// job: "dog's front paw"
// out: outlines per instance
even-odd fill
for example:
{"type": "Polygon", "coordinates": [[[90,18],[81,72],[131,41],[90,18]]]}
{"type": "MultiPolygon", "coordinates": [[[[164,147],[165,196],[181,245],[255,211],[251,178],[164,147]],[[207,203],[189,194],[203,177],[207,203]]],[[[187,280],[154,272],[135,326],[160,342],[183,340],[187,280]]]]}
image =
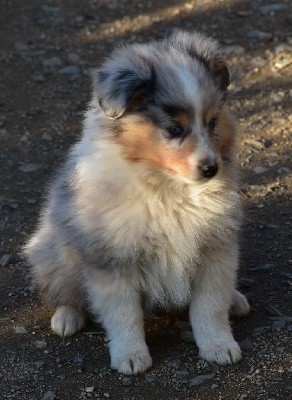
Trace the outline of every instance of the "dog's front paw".
{"type": "Polygon", "coordinates": [[[80,331],[85,325],[86,320],[85,316],[82,312],[77,309],[73,307],[64,305],[57,308],[56,312],[54,314],[51,319],[51,328],[53,332],[60,336],[66,337],[67,336],[71,336],[80,331]]]}
{"type": "Polygon", "coordinates": [[[139,349],[140,350],[132,351],[129,347],[128,351],[123,350],[122,353],[116,350],[111,352],[111,368],[118,370],[118,372],[128,375],[141,373],[145,371],[152,366],[152,359],[149,353],[147,346],[144,347],[139,349]]]}
{"type": "Polygon", "coordinates": [[[200,354],[199,352],[200,357],[210,362],[215,362],[221,365],[228,365],[233,364],[241,360],[242,356],[241,354],[241,350],[237,342],[233,341],[227,343],[217,344],[210,347],[206,349],[200,349],[200,354]]]}

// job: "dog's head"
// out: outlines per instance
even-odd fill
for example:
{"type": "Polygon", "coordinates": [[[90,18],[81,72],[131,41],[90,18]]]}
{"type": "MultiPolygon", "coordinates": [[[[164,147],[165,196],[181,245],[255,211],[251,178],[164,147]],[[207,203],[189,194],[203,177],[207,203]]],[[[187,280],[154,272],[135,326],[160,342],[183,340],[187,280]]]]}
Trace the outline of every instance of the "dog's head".
{"type": "Polygon", "coordinates": [[[111,56],[95,74],[95,95],[105,115],[118,127],[116,139],[122,147],[124,156],[129,163],[143,163],[148,166],[168,173],[195,181],[212,178],[230,160],[233,141],[233,126],[225,111],[224,103],[229,82],[229,73],[217,43],[198,33],[190,34],[177,30],[168,40],[141,45],[133,45],[114,51],[111,56]]]}

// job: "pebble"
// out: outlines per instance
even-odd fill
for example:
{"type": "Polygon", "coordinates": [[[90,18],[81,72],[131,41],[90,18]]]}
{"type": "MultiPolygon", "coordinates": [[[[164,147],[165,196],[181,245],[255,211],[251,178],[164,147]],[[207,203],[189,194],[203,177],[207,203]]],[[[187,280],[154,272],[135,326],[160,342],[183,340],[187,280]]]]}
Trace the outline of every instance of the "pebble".
{"type": "Polygon", "coordinates": [[[74,65],[70,65],[70,66],[65,67],[59,70],[58,72],[59,74],[68,75],[72,75],[79,74],[80,72],[80,71],[79,67],[78,67],[74,65]]]}
{"type": "Polygon", "coordinates": [[[57,13],[58,9],[59,8],[49,5],[42,5],[41,8],[44,12],[50,15],[53,15],[57,13]]]}
{"type": "Polygon", "coordinates": [[[259,140],[255,139],[245,139],[244,143],[256,149],[261,150],[259,149],[263,149],[265,148],[265,144],[259,140]]]}
{"type": "Polygon", "coordinates": [[[132,383],[132,379],[129,377],[123,377],[122,380],[122,385],[125,386],[130,386],[132,383]]]}
{"type": "Polygon", "coordinates": [[[256,67],[263,67],[267,65],[267,59],[266,61],[263,57],[257,56],[258,57],[254,57],[251,61],[252,65],[256,67]]]}
{"type": "Polygon", "coordinates": [[[27,49],[27,46],[22,42],[18,41],[14,43],[14,47],[17,52],[19,52],[23,51],[27,49]]]}
{"type": "Polygon", "coordinates": [[[44,76],[42,75],[36,75],[31,79],[35,82],[40,83],[44,82],[44,76]]]}
{"type": "Polygon", "coordinates": [[[266,14],[273,13],[277,11],[279,11],[285,9],[287,7],[286,4],[280,3],[273,3],[259,7],[259,9],[262,14],[266,14]]]}
{"type": "Polygon", "coordinates": [[[44,340],[36,340],[35,343],[35,347],[39,349],[45,349],[47,346],[47,342],[44,340]]]}
{"type": "Polygon", "coordinates": [[[68,54],[68,58],[71,62],[75,63],[78,62],[80,58],[78,54],[74,53],[70,53],[68,54]]]}
{"type": "Polygon", "coordinates": [[[53,57],[49,59],[43,59],[43,61],[42,62],[45,73],[49,73],[51,72],[62,65],[62,62],[60,58],[58,57],[53,57]]]}
{"type": "Polygon", "coordinates": [[[275,47],[275,52],[276,54],[285,53],[291,53],[292,51],[292,46],[288,44],[284,43],[280,44],[275,47]]]}
{"type": "Polygon", "coordinates": [[[272,327],[272,332],[274,332],[279,331],[284,329],[286,325],[286,321],[284,320],[277,320],[273,322],[272,327]]]}
{"type": "Polygon", "coordinates": [[[9,208],[13,210],[16,210],[19,206],[18,202],[15,201],[15,200],[12,200],[8,201],[5,205],[9,208]]]}
{"type": "Polygon", "coordinates": [[[0,265],[3,267],[7,266],[10,262],[12,258],[10,254],[3,254],[5,255],[1,256],[0,261],[0,265]]]}
{"type": "Polygon", "coordinates": [[[216,374],[215,375],[215,371],[214,373],[202,375],[199,375],[194,378],[190,380],[189,385],[190,387],[195,386],[197,386],[203,383],[204,381],[209,380],[214,378],[216,374]]]}
{"type": "Polygon", "coordinates": [[[41,140],[52,141],[53,137],[52,139],[52,136],[47,133],[44,133],[41,138],[43,139],[41,140]]]}
{"type": "Polygon", "coordinates": [[[16,325],[14,329],[16,334],[27,334],[28,332],[24,325],[18,325],[17,327],[16,325]]]}
{"type": "Polygon", "coordinates": [[[241,55],[245,53],[245,49],[241,46],[237,45],[229,45],[231,46],[226,46],[223,48],[223,52],[227,55],[233,54],[236,55],[241,55]]]}
{"type": "Polygon", "coordinates": [[[292,59],[291,57],[287,58],[284,57],[280,59],[274,64],[274,67],[278,69],[282,69],[288,66],[292,63],[292,59]]]}
{"type": "Polygon", "coordinates": [[[104,393],[104,397],[109,398],[110,396],[110,394],[108,393],[104,393]]]}
{"type": "Polygon", "coordinates": [[[85,390],[86,393],[93,393],[95,388],[94,386],[89,386],[91,387],[86,387],[85,390]]]}
{"type": "Polygon", "coordinates": [[[36,199],[32,198],[28,198],[27,200],[27,204],[32,205],[36,204],[36,199]]]}
{"type": "Polygon", "coordinates": [[[261,271],[271,270],[274,266],[274,264],[265,264],[265,265],[249,269],[249,271],[254,271],[252,272],[261,271]]]}
{"type": "Polygon", "coordinates": [[[54,400],[56,397],[55,393],[51,391],[47,391],[41,398],[41,400],[54,400]]]}
{"type": "Polygon", "coordinates": [[[81,365],[84,363],[84,357],[82,356],[75,356],[72,361],[73,361],[74,364],[81,365]]]}
{"type": "Polygon", "coordinates": [[[270,41],[272,38],[273,37],[271,33],[267,32],[265,32],[258,30],[254,30],[250,31],[246,34],[247,38],[253,40],[270,41]]]}
{"type": "Polygon", "coordinates": [[[253,350],[253,345],[251,341],[247,338],[239,342],[239,345],[242,350],[246,350],[248,351],[253,350]]]}
{"type": "Polygon", "coordinates": [[[7,130],[2,128],[1,130],[0,128],[0,138],[5,138],[3,137],[7,136],[8,131],[7,130]]]}
{"type": "Polygon", "coordinates": [[[194,341],[194,336],[192,331],[183,331],[180,333],[180,337],[186,342],[194,342],[195,340],[194,341]]]}
{"type": "Polygon", "coordinates": [[[26,164],[22,164],[18,169],[19,171],[28,173],[30,172],[34,172],[40,169],[41,168],[43,168],[43,165],[39,164],[28,163],[26,164]]]}
{"type": "Polygon", "coordinates": [[[253,168],[253,171],[257,174],[261,174],[267,172],[269,169],[263,166],[257,166],[253,168]]]}
{"type": "Polygon", "coordinates": [[[148,375],[147,374],[146,378],[145,378],[148,383],[152,383],[156,382],[157,378],[156,379],[156,375],[152,374],[148,375]]]}

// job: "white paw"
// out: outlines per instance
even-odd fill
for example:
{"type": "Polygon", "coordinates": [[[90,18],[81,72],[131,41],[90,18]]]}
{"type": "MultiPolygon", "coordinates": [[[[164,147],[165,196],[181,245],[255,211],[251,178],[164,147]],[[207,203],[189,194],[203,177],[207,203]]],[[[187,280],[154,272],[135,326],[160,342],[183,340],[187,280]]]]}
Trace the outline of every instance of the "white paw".
{"type": "Polygon", "coordinates": [[[246,298],[243,294],[236,290],[235,290],[232,297],[232,304],[230,310],[230,315],[234,316],[239,317],[247,315],[250,311],[251,308],[246,298]]]}
{"type": "Polygon", "coordinates": [[[116,354],[111,354],[111,368],[118,370],[118,372],[128,375],[136,374],[141,373],[145,371],[152,366],[152,359],[149,353],[147,346],[145,344],[145,348],[132,352],[130,348],[128,352],[122,351],[122,354],[115,351],[116,354]]]}
{"type": "Polygon", "coordinates": [[[51,328],[53,332],[60,336],[66,337],[67,336],[71,336],[80,331],[85,325],[86,319],[84,314],[80,311],[70,306],[59,306],[51,319],[51,328]]]}
{"type": "Polygon", "coordinates": [[[241,354],[241,350],[237,342],[233,341],[227,343],[217,344],[210,347],[208,349],[200,350],[200,357],[210,362],[215,362],[221,365],[228,365],[233,364],[241,360],[242,356],[241,354]]]}

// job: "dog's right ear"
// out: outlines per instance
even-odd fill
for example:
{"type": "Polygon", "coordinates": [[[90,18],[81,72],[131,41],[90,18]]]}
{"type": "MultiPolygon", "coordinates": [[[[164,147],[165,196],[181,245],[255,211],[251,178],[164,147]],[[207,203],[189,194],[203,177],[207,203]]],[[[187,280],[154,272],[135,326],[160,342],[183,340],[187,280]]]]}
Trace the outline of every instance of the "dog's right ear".
{"type": "Polygon", "coordinates": [[[107,116],[114,119],[120,118],[126,111],[130,111],[133,107],[146,98],[154,91],[155,79],[155,73],[154,68],[144,61],[140,59],[135,63],[124,59],[119,60],[113,57],[106,62],[104,66],[94,72],[94,90],[100,106],[107,116]]]}

